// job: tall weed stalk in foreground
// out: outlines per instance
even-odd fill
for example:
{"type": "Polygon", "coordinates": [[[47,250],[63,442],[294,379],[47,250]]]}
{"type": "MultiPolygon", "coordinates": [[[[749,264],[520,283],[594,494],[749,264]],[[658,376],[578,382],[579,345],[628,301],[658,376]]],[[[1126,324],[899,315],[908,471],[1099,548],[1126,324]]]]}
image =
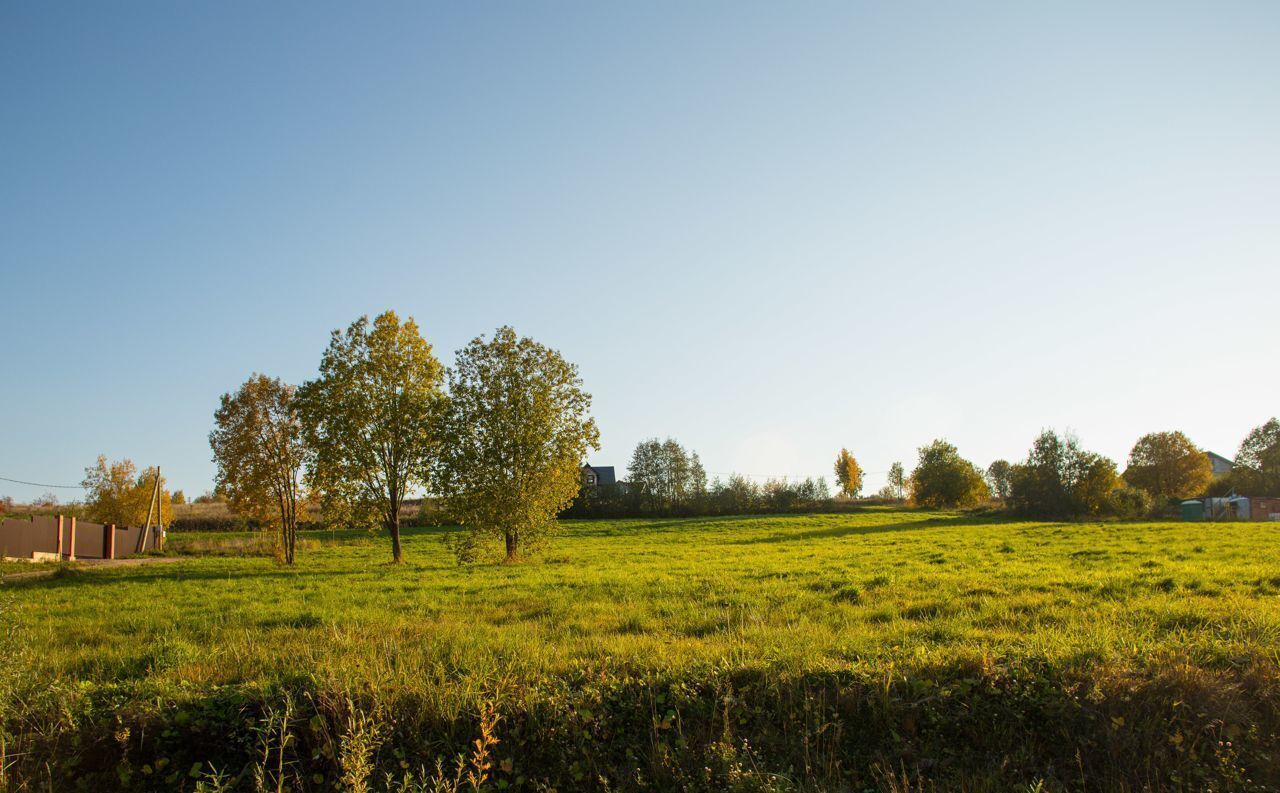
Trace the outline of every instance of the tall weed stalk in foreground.
{"type": "Polygon", "coordinates": [[[496,734],[496,727],[500,718],[494,703],[482,702],[479,709],[479,735],[474,741],[470,755],[458,754],[452,770],[446,769],[442,758],[437,758],[433,773],[424,768],[415,773],[411,771],[395,780],[391,774],[387,774],[386,787],[388,793],[473,793],[481,790],[489,777],[494,747],[500,742],[496,734]]]}
{"type": "Polygon", "coordinates": [[[274,786],[274,793],[284,793],[286,786],[286,763],[285,756],[289,746],[293,741],[290,725],[294,707],[292,696],[286,694],[282,705],[275,707],[268,707],[264,716],[257,728],[261,758],[254,771],[256,793],[272,793],[274,786]],[[275,758],[274,765],[272,761],[273,749],[275,758]]]}

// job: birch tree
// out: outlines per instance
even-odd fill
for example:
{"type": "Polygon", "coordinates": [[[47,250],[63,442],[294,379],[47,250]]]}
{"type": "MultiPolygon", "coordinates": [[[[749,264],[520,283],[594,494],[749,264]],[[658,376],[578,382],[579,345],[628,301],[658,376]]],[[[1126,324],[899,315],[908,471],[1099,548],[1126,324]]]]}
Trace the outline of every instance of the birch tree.
{"type": "Polygon", "coordinates": [[[855,498],[861,493],[863,475],[862,470],[858,463],[848,450],[842,448],[838,455],[834,464],[834,473],[842,495],[848,498],[855,498]]]}
{"type": "Polygon", "coordinates": [[[887,481],[890,488],[892,488],[895,498],[901,500],[905,497],[906,481],[906,477],[903,464],[900,462],[894,462],[890,468],[887,477],[887,481]]]}

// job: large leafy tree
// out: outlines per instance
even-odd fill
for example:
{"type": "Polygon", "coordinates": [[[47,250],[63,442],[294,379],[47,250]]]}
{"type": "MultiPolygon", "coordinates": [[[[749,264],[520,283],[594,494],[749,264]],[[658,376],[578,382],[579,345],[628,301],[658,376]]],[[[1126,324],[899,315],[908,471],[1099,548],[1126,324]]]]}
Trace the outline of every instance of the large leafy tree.
{"type": "Polygon", "coordinates": [[[1238,450],[1232,471],[1232,481],[1240,492],[1256,496],[1280,496],[1280,420],[1274,417],[1265,423],[1253,429],[1246,437],[1238,450]]]}
{"type": "Polygon", "coordinates": [[[466,542],[458,546],[462,558],[468,557],[482,537],[493,536],[503,539],[507,561],[514,561],[553,527],[556,515],[570,504],[580,488],[580,467],[589,450],[599,449],[597,425],[589,415],[591,396],[583,390],[577,368],[556,351],[517,334],[509,327],[501,327],[487,340],[480,336],[458,353],[455,365],[449,372],[449,398],[441,426],[441,451],[432,468],[432,485],[453,518],[470,531],[466,542]]]}
{"type": "Polygon", "coordinates": [[[293,564],[296,550],[298,509],[302,500],[301,475],[306,448],[302,428],[294,406],[295,387],[261,374],[255,374],[234,393],[224,394],[215,415],[215,427],[208,438],[218,467],[216,487],[228,497],[234,511],[244,515],[251,515],[265,522],[278,521],[281,559],[287,564],[293,564]]]}
{"type": "Polygon", "coordinates": [[[1014,467],[1011,477],[1009,504],[1014,510],[1031,516],[1063,518],[1100,515],[1112,509],[1112,496],[1121,483],[1114,461],[1083,449],[1077,438],[1069,434],[1061,436],[1048,429],[1036,438],[1025,462],[1014,467]]]}
{"type": "Polygon", "coordinates": [[[1195,446],[1184,433],[1178,431],[1147,433],[1137,441],[1131,451],[1123,478],[1129,485],[1145,490],[1153,496],[1163,498],[1184,499],[1201,494],[1212,479],[1212,466],[1204,451],[1195,446]]]}
{"type": "MultiPolygon", "coordinates": [[[[98,523],[122,526],[143,526],[151,507],[157,473],[156,468],[146,468],[140,474],[132,460],[109,461],[104,455],[100,455],[94,466],[87,467],[82,485],[87,491],[85,506],[85,517],[98,523]]],[[[165,481],[162,476],[160,480],[161,503],[160,514],[152,517],[154,523],[158,519],[167,525],[172,521],[172,500],[170,492],[164,486],[165,481]]]]}
{"type": "Polygon", "coordinates": [[[309,484],[320,494],[322,506],[330,520],[370,523],[376,520],[391,535],[393,560],[401,562],[400,515],[404,499],[422,483],[437,447],[434,425],[443,401],[443,369],[411,317],[403,322],[390,310],[371,322],[364,316],[343,332],[335,330],[321,361],[319,377],[301,386],[295,399],[308,451],[309,484]]]}
{"type": "Polygon", "coordinates": [[[968,507],[980,503],[989,497],[990,492],[981,472],[974,464],[960,456],[955,446],[943,440],[936,440],[932,443],[918,450],[918,463],[911,476],[910,482],[912,499],[917,505],[936,508],[968,507]]]}
{"type": "Polygon", "coordinates": [[[862,489],[863,472],[857,461],[847,449],[842,448],[838,454],[834,464],[834,474],[841,494],[849,498],[856,498],[860,493],[862,489]]]}

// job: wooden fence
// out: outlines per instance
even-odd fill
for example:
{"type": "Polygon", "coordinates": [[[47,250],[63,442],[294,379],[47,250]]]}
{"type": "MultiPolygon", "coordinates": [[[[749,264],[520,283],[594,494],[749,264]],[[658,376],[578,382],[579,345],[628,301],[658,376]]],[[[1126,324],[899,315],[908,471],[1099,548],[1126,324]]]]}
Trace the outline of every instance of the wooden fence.
{"type": "Polygon", "coordinates": [[[27,519],[6,519],[0,522],[0,557],[31,559],[115,559],[138,555],[158,549],[161,543],[160,531],[155,528],[146,533],[142,528],[98,524],[60,515],[34,517],[27,519]]]}

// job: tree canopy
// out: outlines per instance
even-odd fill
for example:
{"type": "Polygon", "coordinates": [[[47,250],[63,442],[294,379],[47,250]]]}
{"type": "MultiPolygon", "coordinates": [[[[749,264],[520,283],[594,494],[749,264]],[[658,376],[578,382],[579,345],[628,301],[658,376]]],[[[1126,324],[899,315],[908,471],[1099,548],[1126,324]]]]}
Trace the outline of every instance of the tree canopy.
{"type": "Polygon", "coordinates": [[[261,374],[255,374],[234,393],[223,394],[215,417],[215,427],[209,439],[218,468],[216,487],[228,496],[232,508],[239,514],[253,516],[265,522],[278,522],[281,559],[287,564],[293,564],[296,548],[298,507],[302,499],[300,478],[306,449],[301,425],[294,406],[295,387],[261,374]]]}
{"type": "MultiPolygon", "coordinates": [[[[85,506],[85,516],[95,522],[120,526],[143,526],[151,508],[157,470],[151,466],[140,473],[130,459],[109,462],[105,455],[100,455],[94,466],[87,467],[82,485],[87,491],[85,506]]],[[[172,523],[172,499],[162,476],[160,480],[161,505],[160,514],[153,517],[153,522],[161,521],[166,525],[172,523]]]]}
{"type": "Polygon", "coordinates": [[[940,439],[918,450],[919,461],[911,476],[910,483],[912,501],[921,506],[940,508],[965,507],[977,505],[989,497],[989,489],[980,471],[974,464],[960,456],[955,446],[940,439]]]}
{"type": "Polygon", "coordinates": [[[842,448],[838,454],[834,464],[834,471],[837,484],[842,495],[848,498],[856,498],[861,493],[863,480],[863,472],[857,461],[846,448],[842,448]]]}
{"type": "Polygon", "coordinates": [[[580,468],[589,450],[599,448],[598,429],[589,414],[591,396],[583,390],[577,368],[554,350],[518,335],[509,327],[502,327],[488,340],[477,338],[458,353],[455,365],[449,372],[449,399],[442,419],[440,453],[432,469],[432,489],[441,497],[449,514],[470,532],[466,541],[456,546],[462,559],[473,557],[479,540],[491,535],[503,539],[507,561],[512,561],[554,527],[556,515],[570,504],[581,487],[580,468]]]}
{"type": "Polygon", "coordinates": [[[1246,436],[1237,453],[1232,471],[1232,479],[1240,493],[1257,496],[1280,496],[1280,420],[1274,418],[1255,428],[1246,436]]]}
{"type": "Polygon", "coordinates": [[[1130,485],[1146,491],[1156,497],[1170,499],[1184,499],[1201,494],[1212,479],[1212,465],[1204,451],[1195,446],[1184,433],[1176,431],[1150,433],[1140,437],[1130,452],[1123,478],[1130,485]]]}
{"type": "Polygon", "coordinates": [[[1007,500],[1010,492],[1013,466],[1007,460],[999,459],[991,463],[987,468],[986,475],[993,496],[1001,500],[1007,500]]]}
{"type": "Polygon", "coordinates": [[[1073,435],[1060,436],[1052,430],[1046,430],[1036,438],[1025,462],[1013,468],[1009,501],[1014,510],[1030,516],[1060,518],[1101,515],[1113,510],[1112,494],[1122,485],[1114,462],[1098,454],[1084,450],[1073,435]]]}
{"type": "Polygon", "coordinates": [[[308,450],[309,484],[318,492],[327,518],[333,522],[370,525],[376,520],[390,533],[394,562],[402,560],[399,524],[403,501],[414,487],[423,485],[437,447],[434,425],[443,401],[443,369],[411,317],[402,323],[394,312],[387,311],[371,322],[363,316],[344,332],[335,330],[321,361],[319,378],[305,383],[296,393],[296,405],[308,450]]]}

